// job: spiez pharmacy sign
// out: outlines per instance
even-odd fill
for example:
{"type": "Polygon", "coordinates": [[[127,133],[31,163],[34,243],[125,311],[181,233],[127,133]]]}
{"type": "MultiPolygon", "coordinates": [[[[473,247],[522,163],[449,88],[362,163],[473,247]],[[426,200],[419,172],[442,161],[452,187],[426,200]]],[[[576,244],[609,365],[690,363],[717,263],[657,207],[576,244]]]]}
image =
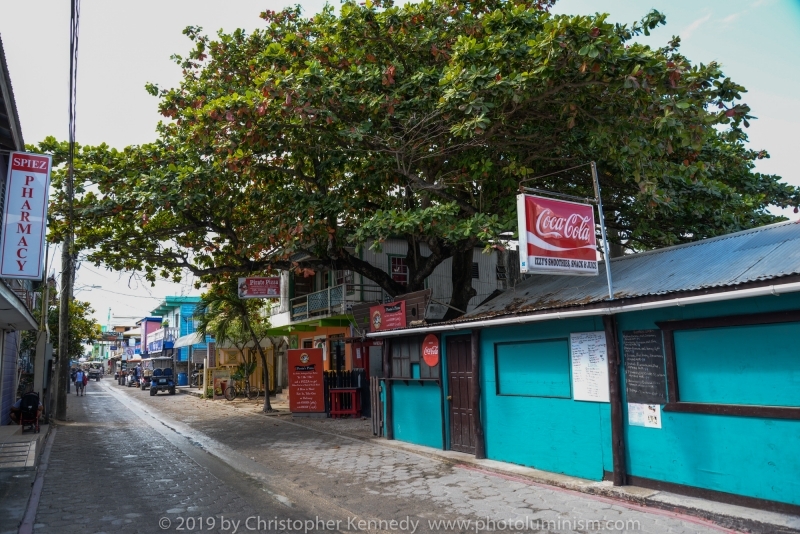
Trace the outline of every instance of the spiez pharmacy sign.
{"type": "Polygon", "coordinates": [[[2,234],[0,242],[0,277],[38,280],[42,279],[50,174],[53,160],[48,156],[17,152],[13,151],[6,184],[2,234]]]}
{"type": "Polygon", "coordinates": [[[598,275],[594,214],[592,205],[551,199],[532,195],[517,195],[519,232],[520,270],[524,273],[534,273],[576,275],[598,275]]]}

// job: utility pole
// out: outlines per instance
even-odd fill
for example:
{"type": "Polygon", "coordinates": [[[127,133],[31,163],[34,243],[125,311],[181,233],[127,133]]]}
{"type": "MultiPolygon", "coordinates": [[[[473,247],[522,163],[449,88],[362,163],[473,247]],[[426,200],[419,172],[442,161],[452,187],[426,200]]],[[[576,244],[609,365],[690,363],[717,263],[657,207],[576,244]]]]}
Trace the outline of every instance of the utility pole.
{"type": "Polygon", "coordinates": [[[56,384],[57,388],[56,419],[66,421],[67,403],[67,388],[69,379],[70,343],[71,322],[70,317],[70,307],[73,297],[75,263],[74,238],[74,176],[76,93],[80,0],[71,0],[70,41],[69,130],[69,149],[67,175],[65,186],[65,195],[67,206],[66,219],[67,227],[64,238],[62,250],[61,294],[59,316],[59,340],[56,384]]]}

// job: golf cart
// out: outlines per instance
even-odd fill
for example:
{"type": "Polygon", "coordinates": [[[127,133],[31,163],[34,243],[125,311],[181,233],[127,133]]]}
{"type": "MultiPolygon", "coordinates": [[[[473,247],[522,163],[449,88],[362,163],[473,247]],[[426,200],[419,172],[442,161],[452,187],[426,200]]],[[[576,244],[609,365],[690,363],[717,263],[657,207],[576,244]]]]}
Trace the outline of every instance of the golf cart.
{"type": "Polygon", "coordinates": [[[103,373],[103,363],[95,361],[88,364],[88,377],[91,381],[93,379],[96,381],[100,381],[101,377],[103,373]]]}
{"type": "Polygon", "coordinates": [[[170,357],[151,358],[152,366],[152,373],[149,377],[150,385],[150,395],[154,396],[161,391],[168,391],[170,395],[174,395],[176,390],[175,380],[173,366],[173,359],[170,357]]]}

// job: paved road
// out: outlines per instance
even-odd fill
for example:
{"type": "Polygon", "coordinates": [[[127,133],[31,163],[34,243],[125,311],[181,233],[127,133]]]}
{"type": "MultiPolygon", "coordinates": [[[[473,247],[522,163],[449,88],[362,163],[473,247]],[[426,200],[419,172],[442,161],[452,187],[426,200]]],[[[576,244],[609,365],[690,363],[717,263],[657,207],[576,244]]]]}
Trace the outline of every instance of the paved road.
{"type": "MultiPolygon", "coordinates": [[[[34,526],[35,533],[74,533],[111,532],[117,533],[188,532],[233,532],[236,524],[239,532],[246,532],[244,524],[248,517],[260,515],[266,518],[278,517],[304,520],[310,517],[303,509],[288,507],[266,491],[264,483],[232,470],[229,466],[153,420],[146,413],[133,411],[111,394],[117,383],[107,378],[87,385],[85,397],[70,396],[68,400],[68,424],[59,425],[54,437],[34,526]]],[[[286,528],[263,528],[262,531],[285,532],[286,528]]],[[[157,397],[165,403],[177,400],[178,396],[169,398],[157,397]]],[[[257,519],[251,519],[251,526],[258,527],[257,519]]]]}
{"type": "Polygon", "coordinates": [[[690,518],[672,516],[662,512],[635,509],[616,502],[450,464],[371,441],[358,440],[316,431],[288,420],[245,412],[221,401],[212,402],[185,395],[151,397],[145,392],[119,386],[110,379],[90,384],[85,398],[69,398],[74,423],[58,429],[37,520],[38,532],[158,532],[158,518],[170,518],[169,532],[188,526],[186,518],[215,517],[216,526],[201,531],[234,532],[232,524],[220,525],[219,516],[240,521],[237,532],[297,530],[298,523],[282,529],[261,521],[297,518],[314,522],[309,532],[611,532],[696,533],[719,532],[718,528],[690,518]]]}

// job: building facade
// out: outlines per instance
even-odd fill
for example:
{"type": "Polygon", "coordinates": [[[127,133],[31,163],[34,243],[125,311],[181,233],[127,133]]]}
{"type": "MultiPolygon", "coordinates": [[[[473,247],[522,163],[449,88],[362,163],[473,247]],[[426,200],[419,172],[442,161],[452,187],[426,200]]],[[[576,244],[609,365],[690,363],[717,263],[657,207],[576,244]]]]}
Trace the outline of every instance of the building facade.
{"type": "Polygon", "coordinates": [[[612,479],[615,484],[629,484],[791,513],[800,513],[800,460],[795,452],[800,439],[800,352],[795,342],[800,333],[800,224],[784,223],[612,260],[615,299],[609,301],[605,279],[536,275],[454,322],[368,335],[388,345],[385,386],[386,436],[391,438],[594,480],[612,479]],[[434,336],[441,352],[436,366],[430,367],[421,352],[425,336],[434,336]]]}

